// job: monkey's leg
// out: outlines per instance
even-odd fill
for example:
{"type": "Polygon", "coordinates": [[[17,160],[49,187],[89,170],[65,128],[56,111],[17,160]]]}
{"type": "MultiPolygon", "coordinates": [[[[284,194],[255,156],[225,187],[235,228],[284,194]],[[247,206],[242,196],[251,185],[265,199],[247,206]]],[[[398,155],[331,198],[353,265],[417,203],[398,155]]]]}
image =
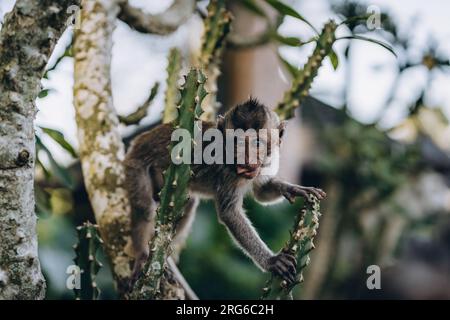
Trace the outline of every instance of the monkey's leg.
{"type": "Polygon", "coordinates": [[[176,234],[172,242],[172,246],[173,250],[172,257],[175,262],[178,262],[179,258],[179,254],[185,245],[186,241],[192,227],[193,222],[195,218],[196,212],[199,202],[198,197],[192,196],[188,201],[185,207],[184,214],[182,218],[179,222],[177,227],[176,234]]]}
{"type": "Polygon", "coordinates": [[[126,167],[126,182],[125,186],[127,190],[131,208],[131,235],[135,257],[135,261],[131,281],[133,283],[137,279],[144,264],[148,258],[149,252],[149,248],[148,244],[154,234],[155,213],[157,205],[152,196],[153,194],[152,182],[150,176],[146,167],[135,165],[126,167]]]}

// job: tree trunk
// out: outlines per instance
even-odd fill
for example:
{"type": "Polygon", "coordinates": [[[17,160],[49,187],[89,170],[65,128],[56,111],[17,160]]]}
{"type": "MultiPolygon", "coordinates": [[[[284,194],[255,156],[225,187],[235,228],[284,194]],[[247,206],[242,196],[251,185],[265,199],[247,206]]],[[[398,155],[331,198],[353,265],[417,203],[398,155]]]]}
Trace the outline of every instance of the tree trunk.
{"type": "Polygon", "coordinates": [[[74,100],[81,160],[84,180],[106,250],[112,265],[113,274],[116,280],[119,292],[122,293],[131,272],[130,268],[131,258],[129,253],[130,233],[129,213],[130,209],[125,190],[123,186],[125,176],[122,161],[124,157],[124,145],[118,130],[118,118],[113,105],[111,89],[110,69],[111,61],[112,35],[118,10],[117,1],[107,0],[90,0],[82,1],[81,28],[75,31],[74,53],[75,65],[74,100]]]}
{"type": "Polygon", "coordinates": [[[36,218],[35,214],[34,191],[35,140],[33,123],[36,111],[34,103],[41,88],[40,84],[48,59],[64,29],[69,16],[68,7],[78,1],[61,0],[57,1],[27,0],[18,0],[12,12],[6,15],[0,35],[0,238],[0,299],[42,299],[45,295],[45,281],[41,272],[37,251],[36,218]]]}

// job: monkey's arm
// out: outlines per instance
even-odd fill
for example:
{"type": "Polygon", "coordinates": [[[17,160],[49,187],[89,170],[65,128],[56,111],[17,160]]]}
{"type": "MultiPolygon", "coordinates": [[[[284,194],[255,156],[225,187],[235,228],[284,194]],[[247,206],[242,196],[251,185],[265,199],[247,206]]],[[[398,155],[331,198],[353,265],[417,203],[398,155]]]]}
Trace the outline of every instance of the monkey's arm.
{"type": "Polygon", "coordinates": [[[325,192],[319,189],[312,187],[306,187],[293,184],[289,183],[273,177],[269,178],[262,177],[254,181],[253,186],[253,192],[256,199],[261,202],[272,202],[277,200],[283,196],[292,204],[297,196],[307,197],[308,193],[314,194],[318,199],[322,199],[326,196],[325,192]]]}
{"type": "Polygon", "coordinates": [[[296,261],[294,257],[288,254],[283,253],[275,254],[271,251],[261,239],[258,234],[249,221],[242,209],[243,193],[235,189],[231,190],[225,186],[216,194],[216,205],[219,219],[227,228],[231,235],[244,251],[261,269],[274,273],[281,276],[289,282],[294,282],[296,273],[296,261]]]}

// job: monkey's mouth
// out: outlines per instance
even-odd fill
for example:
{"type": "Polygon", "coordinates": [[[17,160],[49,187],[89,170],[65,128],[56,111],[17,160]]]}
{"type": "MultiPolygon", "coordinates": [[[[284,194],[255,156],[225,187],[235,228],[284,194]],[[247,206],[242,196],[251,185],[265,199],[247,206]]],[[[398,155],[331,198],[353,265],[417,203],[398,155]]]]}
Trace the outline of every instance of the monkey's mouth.
{"type": "Polygon", "coordinates": [[[236,171],[238,175],[243,177],[247,179],[252,179],[256,177],[259,173],[260,166],[254,167],[250,167],[238,165],[236,167],[236,171]]]}

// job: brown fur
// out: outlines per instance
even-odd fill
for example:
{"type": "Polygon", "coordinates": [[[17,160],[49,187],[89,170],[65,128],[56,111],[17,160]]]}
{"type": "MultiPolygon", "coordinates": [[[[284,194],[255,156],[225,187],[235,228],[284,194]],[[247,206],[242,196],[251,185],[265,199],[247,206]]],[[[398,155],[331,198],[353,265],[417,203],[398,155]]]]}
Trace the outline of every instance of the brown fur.
{"type": "MultiPolygon", "coordinates": [[[[313,192],[317,195],[322,195],[320,190],[293,185],[281,181],[275,178],[258,176],[252,179],[246,179],[236,173],[236,165],[214,164],[210,165],[200,164],[191,165],[194,174],[190,182],[190,192],[191,198],[187,206],[183,220],[179,224],[173,246],[179,249],[186,238],[193,220],[199,196],[211,198],[215,200],[219,221],[226,226],[232,237],[243,250],[261,269],[282,275],[288,281],[295,281],[295,259],[283,253],[276,255],[267,247],[249,221],[242,208],[243,197],[253,184],[254,197],[262,201],[272,201],[284,196],[290,200],[297,195],[305,196],[307,192],[313,192]]],[[[126,178],[126,185],[132,210],[132,237],[136,258],[134,276],[137,276],[149,253],[148,244],[154,233],[155,211],[158,205],[158,195],[163,185],[163,179],[162,172],[170,165],[170,154],[167,148],[170,142],[173,129],[172,124],[164,124],[138,136],[133,142],[125,158],[126,178]]],[[[214,127],[221,129],[236,128],[246,129],[277,128],[282,129],[283,125],[275,114],[266,107],[252,99],[242,104],[237,106],[232,109],[216,124],[208,122],[203,122],[203,130],[214,127]]],[[[264,166],[264,163],[258,163],[257,166],[264,166]]]]}

